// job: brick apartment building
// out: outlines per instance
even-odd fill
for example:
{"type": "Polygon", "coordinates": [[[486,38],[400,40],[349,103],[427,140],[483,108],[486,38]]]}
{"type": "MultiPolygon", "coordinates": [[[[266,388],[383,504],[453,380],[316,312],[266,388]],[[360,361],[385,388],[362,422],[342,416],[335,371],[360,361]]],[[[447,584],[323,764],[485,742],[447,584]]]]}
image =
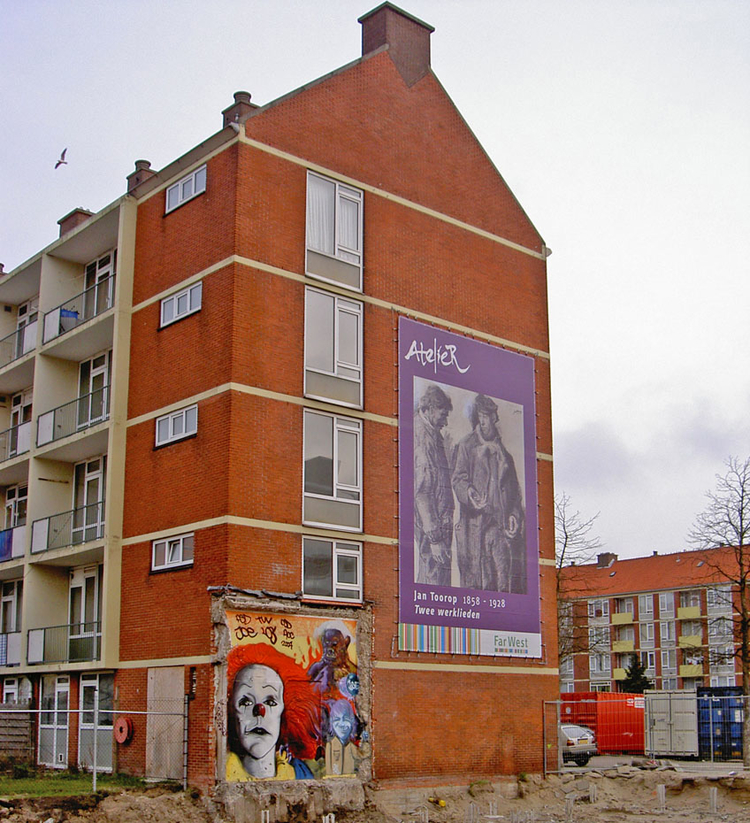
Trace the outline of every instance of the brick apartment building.
{"type": "Polygon", "coordinates": [[[42,708],[35,739],[37,761],[49,766],[90,765],[95,696],[100,708],[99,764],[154,777],[182,777],[183,707],[187,703],[188,782],[205,787],[263,776],[439,779],[539,771],[542,763],[541,703],[558,689],[546,276],[547,247],[430,69],[430,27],[386,2],[363,17],[363,57],[262,107],[238,91],[219,131],[157,173],[139,160],[122,197],[96,214],[77,209],[60,221],[60,238],[0,279],[0,394],[3,398],[0,473],[7,514],[1,540],[0,683],[5,701],[29,699],[42,708]],[[254,736],[271,740],[270,752],[251,749],[249,719],[270,724],[254,736]],[[134,711],[175,712],[171,722],[134,711]],[[257,689],[273,691],[276,700],[258,699],[257,689]]]}
{"type": "Polygon", "coordinates": [[[616,692],[634,656],[642,662],[655,690],[694,690],[700,686],[741,686],[742,678],[736,647],[736,588],[730,581],[736,579],[734,550],[728,547],[702,551],[692,551],[623,560],[608,552],[600,554],[596,563],[563,567],[562,572],[562,606],[560,679],[562,692],[595,691],[616,692]]]}

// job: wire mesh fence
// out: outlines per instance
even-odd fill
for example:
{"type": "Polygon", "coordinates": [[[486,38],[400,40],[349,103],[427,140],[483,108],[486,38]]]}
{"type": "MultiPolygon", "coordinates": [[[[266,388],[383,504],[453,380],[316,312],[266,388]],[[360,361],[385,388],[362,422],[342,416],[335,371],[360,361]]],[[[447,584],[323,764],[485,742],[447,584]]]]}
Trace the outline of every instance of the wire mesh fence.
{"type": "Polygon", "coordinates": [[[637,756],[653,759],[691,759],[711,762],[741,760],[743,756],[743,731],[748,699],[738,687],[700,688],[696,691],[648,691],[643,694],[599,693],[586,692],[565,694],[561,700],[544,702],[544,774],[558,772],[570,766],[599,768],[614,765],[612,761],[602,761],[601,756],[637,756]]]}
{"type": "Polygon", "coordinates": [[[0,758],[56,769],[80,769],[92,772],[92,789],[96,790],[97,774],[119,772],[155,781],[177,781],[187,787],[188,739],[188,700],[182,697],[161,701],[164,705],[144,710],[103,708],[95,695],[84,694],[81,708],[70,708],[67,703],[67,693],[60,692],[39,708],[32,708],[30,702],[0,704],[0,758]]]}

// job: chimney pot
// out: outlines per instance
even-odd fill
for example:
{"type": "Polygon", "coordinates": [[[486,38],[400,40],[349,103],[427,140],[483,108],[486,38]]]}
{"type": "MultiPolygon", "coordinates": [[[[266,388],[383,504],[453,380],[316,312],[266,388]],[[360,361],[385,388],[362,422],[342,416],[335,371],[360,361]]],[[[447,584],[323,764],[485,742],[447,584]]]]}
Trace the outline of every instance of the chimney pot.
{"type": "Polygon", "coordinates": [[[387,46],[389,54],[406,84],[411,87],[430,71],[430,36],[435,28],[386,1],[358,19],[362,26],[362,57],[383,46],[387,46]]]}
{"type": "Polygon", "coordinates": [[[136,189],[142,182],[155,176],[156,172],[150,169],[151,165],[149,161],[144,159],[135,160],[135,170],[126,177],[127,183],[127,192],[130,193],[136,189]]]}
{"type": "Polygon", "coordinates": [[[239,125],[245,122],[250,115],[258,106],[251,102],[251,94],[246,91],[238,91],[234,93],[234,104],[222,111],[224,129],[232,123],[239,125]]]}

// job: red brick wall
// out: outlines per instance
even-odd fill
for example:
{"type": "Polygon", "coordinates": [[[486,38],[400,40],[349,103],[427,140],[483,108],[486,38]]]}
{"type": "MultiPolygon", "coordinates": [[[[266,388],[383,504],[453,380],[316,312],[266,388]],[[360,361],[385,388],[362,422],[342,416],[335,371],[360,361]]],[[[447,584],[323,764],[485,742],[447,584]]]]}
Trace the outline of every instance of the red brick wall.
{"type": "MultiPolygon", "coordinates": [[[[540,237],[431,74],[408,89],[384,52],[249,119],[248,136],[540,251],[540,237]]],[[[128,428],[124,536],[135,536],[227,514],[299,526],[302,507],[302,407],[296,403],[227,391],[199,404],[198,436],[154,450],[154,420],[128,428]]],[[[202,310],[160,331],[158,303],[141,310],[133,316],[129,413],[132,418],[230,381],[300,399],[303,393],[304,283],[234,263],[204,278],[202,310]]],[[[368,192],[364,204],[364,289],[375,298],[544,351],[549,350],[545,264],[538,259],[368,192]]],[[[462,774],[464,778],[541,769],[541,701],[557,696],[557,676],[459,672],[374,671],[372,730],[375,775],[378,779],[462,774]]],[[[303,275],[304,259],[306,169],[241,143],[209,160],[207,192],[165,217],[163,193],[139,205],[134,298],[136,303],[233,254],[303,275]]],[[[124,547],[121,655],[126,659],[207,654],[210,647],[209,584],[292,592],[301,589],[301,535],[234,525],[196,531],[194,568],[150,575],[150,542],[124,547]]],[[[364,424],[364,532],[395,540],[398,533],[398,429],[367,419],[364,424]]],[[[391,418],[397,415],[397,315],[391,309],[364,304],[364,394],[366,411],[391,418]]],[[[367,542],[364,548],[365,597],[374,604],[374,659],[390,661],[397,627],[397,545],[367,542]]],[[[401,653],[399,662],[533,667],[554,666],[557,660],[554,568],[540,567],[544,657],[542,662],[401,653]]],[[[198,667],[199,694],[191,708],[191,784],[211,781],[214,769],[210,703],[210,667],[198,667]]],[[[537,461],[541,557],[554,558],[551,462],[537,461]]],[[[549,361],[536,358],[537,451],[552,453],[549,361]]],[[[126,673],[122,689],[138,689],[136,673],[126,673]]]]}

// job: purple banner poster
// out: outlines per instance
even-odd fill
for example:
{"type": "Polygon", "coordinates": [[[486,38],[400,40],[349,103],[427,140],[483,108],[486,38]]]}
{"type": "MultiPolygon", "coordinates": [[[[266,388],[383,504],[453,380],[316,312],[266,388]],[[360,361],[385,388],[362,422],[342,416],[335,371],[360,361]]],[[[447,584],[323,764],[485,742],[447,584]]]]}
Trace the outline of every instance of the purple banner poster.
{"type": "Polygon", "coordinates": [[[399,451],[400,473],[399,585],[399,648],[403,650],[541,658],[534,369],[533,358],[400,317],[399,324],[399,451]]]}

